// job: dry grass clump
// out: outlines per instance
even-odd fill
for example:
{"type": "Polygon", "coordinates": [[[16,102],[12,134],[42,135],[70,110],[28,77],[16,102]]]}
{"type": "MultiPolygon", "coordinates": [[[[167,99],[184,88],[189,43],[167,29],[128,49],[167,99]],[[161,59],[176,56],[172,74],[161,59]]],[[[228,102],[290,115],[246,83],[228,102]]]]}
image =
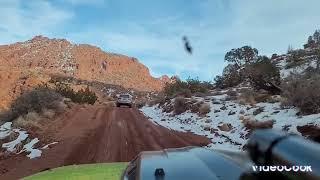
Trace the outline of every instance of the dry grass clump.
{"type": "Polygon", "coordinates": [[[320,74],[315,73],[309,76],[303,75],[293,75],[287,79],[287,82],[282,83],[283,95],[286,99],[282,104],[284,106],[294,106],[300,109],[301,113],[304,114],[315,114],[320,112],[320,74]]]}
{"type": "Polygon", "coordinates": [[[109,101],[101,103],[107,107],[116,107],[116,102],[114,101],[109,101]]]}
{"type": "Polygon", "coordinates": [[[176,97],[174,101],[174,114],[176,114],[176,115],[180,114],[184,112],[188,109],[187,100],[183,97],[176,97]]]}
{"type": "Polygon", "coordinates": [[[201,105],[199,109],[199,114],[201,115],[205,115],[209,113],[210,111],[210,105],[207,103],[205,103],[201,105]]]}
{"type": "Polygon", "coordinates": [[[229,96],[237,96],[239,94],[235,91],[233,90],[229,90],[225,93],[229,96]]]}
{"type": "Polygon", "coordinates": [[[199,101],[192,101],[190,107],[191,112],[194,113],[199,113],[199,110],[202,105],[204,102],[202,101],[197,102],[199,101]]]}
{"type": "Polygon", "coordinates": [[[181,96],[185,97],[186,98],[191,98],[192,97],[192,93],[191,90],[187,89],[183,89],[181,90],[175,94],[174,93],[174,97],[181,96]]]}
{"type": "Polygon", "coordinates": [[[246,104],[253,105],[257,103],[264,102],[268,102],[271,98],[272,96],[269,94],[265,92],[258,92],[251,89],[243,88],[242,90],[241,88],[241,93],[239,97],[238,98],[238,102],[243,105],[246,104]]]}
{"type": "Polygon", "coordinates": [[[50,109],[43,109],[42,113],[43,117],[50,119],[52,119],[56,114],[56,112],[54,110],[50,109]]]}
{"type": "Polygon", "coordinates": [[[153,106],[158,104],[160,106],[164,105],[166,103],[166,99],[165,95],[161,94],[158,95],[152,99],[152,100],[147,103],[149,107],[150,106],[153,106]]]}
{"type": "Polygon", "coordinates": [[[247,117],[242,117],[244,116],[240,117],[240,120],[242,120],[242,122],[245,128],[251,131],[253,130],[260,129],[269,129],[273,127],[274,121],[274,120],[259,121],[251,119],[247,117]]]}
{"type": "Polygon", "coordinates": [[[144,107],[147,103],[147,102],[143,100],[139,100],[135,102],[135,106],[140,109],[140,108],[144,107]]]}
{"type": "Polygon", "coordinates": [[[254,96],[252,94],[248,93],[242,93],[238,98],[238,100],[239,104],[244,105],[246,104],[253,105],[257,103],[255,100],[254,96]]]}
{"type": "Polygon", "coordinates": [[[9,112],[11,115],[10,119],[7,121],[11,121],[21,116],[27,115],[29,112],[34,113],[32,112],[40,113],[45,109],[51,109],[59,111],[63,111],[66,108],[64,103],[62,102],[63,98],[61,95],[49,89],[42,88],[38,88],[34,90],[23,94],[15,100],[11,106],[11,112],[9,112]]]}
{"type": "Polygon", "coordinates": [[[115,101],[115,98],[111,96],[106,96],[105,99],[107,101],[115,101]]]}
{"type": "Polygon", "coordinates": [[[176,97],[181,96],[189,98],[195,93],[206,93],[213,88],[213,86],[210,82],[202,81],[201,81],[197,79],[188,78],[186,81],[183,81],[179,79],[176,79],[174,83],[167,83],[165,87],[164,88],[164,94],[169,97],[176,97]]]}
{"type": "Polygon", "coordinates": [[[14,126],[17,127],[30,130],[37,131],[43,128],[42,127],[40,124],[40,122],[42,119],[38,113],[34,112],[29,112],[28,114],[21,116],[14,120],[13,123],[14,126]]]}
{"type": "MultiPolygon", "coordinates": [[[[27,113],[27,114],[19,116],[19,117],[13,120],[13,125],[16,127],[24,129],[29,130],[32,132],[38,132],[39,130],[43,130],[43,128],[46,124],[46,122],[51,120],[55,118],[56,115],[60,113],[59,110],[55,109],[48,109],[44,108],[40,113],[33,111],[27,113]]],[[[64,109],[65,107],[67,105],[64,105],[64,109]]]]}
{"type": "Polygon", "coordinates": [[[254,94],[254,99],[257,103],[264,102],[269,102],[270,98],[271,100],[271,95],[266,93],[260,94],[261,93],[258,93],[254,94]]]}

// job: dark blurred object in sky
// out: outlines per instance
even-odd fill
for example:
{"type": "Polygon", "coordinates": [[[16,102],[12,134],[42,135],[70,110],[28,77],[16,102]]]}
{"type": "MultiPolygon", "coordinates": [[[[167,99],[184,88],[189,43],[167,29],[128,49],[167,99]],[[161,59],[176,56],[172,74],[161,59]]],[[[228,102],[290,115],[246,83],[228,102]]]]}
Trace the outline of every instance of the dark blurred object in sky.
{"type": "Polygon", "coordinates": [[[186,51],[190,54],[192,54],[192,47],[191,47],[189,42],[186,36],[183,36],[183,39],[186,51]]]}

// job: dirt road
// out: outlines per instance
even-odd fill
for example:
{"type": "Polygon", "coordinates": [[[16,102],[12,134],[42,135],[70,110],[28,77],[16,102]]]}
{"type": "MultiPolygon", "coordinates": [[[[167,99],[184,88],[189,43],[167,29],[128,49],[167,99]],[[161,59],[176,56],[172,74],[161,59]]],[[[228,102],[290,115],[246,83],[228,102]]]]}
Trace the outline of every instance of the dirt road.
{"type": "Polygon", "coordinates": [[[50,149],[44,151],[40,158],[30,160],[21,155],[0,161],[0,179],[15,179],[23,177],[45,170],[66,165],[90,163],[111,162],[125,162],[129,161],[141,151],[150,150],[159,150],[165,148],[170,148],[188,146],[192,145],[201,146],[208,144],[210,142],[207,138],[187,133],[176,132],[154,124],[145,118],[146,117],[136,109],[122,108],[109,108],[102,106],[94,106],[82,107],[78,106],[69,111],[48,125],[47,133],[53,134],[53,138],[59,142],[50,149]]]}

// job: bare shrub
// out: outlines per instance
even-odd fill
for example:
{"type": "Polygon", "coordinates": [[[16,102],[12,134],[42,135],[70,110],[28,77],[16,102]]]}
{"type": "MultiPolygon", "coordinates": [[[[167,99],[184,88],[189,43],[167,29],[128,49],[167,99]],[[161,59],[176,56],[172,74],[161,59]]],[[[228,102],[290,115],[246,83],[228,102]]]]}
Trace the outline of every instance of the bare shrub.
{"type": "Polygon", "coordinates": [[[156,105],[163,106],[166,102],[167,99],[166,98],[163,94],[158,94],[157,96],[153,97],[153,99],[148,102],[148,106],[152,106],[156,105]]]}
{"type": "Polygon", "coordinates": [[[174,111],[174,108],[172,104],[169,103],[163,106],[163,112],[170,113],[174,111]]]}
{"type": "Polygon", "coordinates": [[[243,99],[238,99],[238,103],[241,105],[246,105],[246,101],[243,99]]]}
{"type": "Polygon", "coordinates": [[[149,101],[145,104],[148,104],[146,105],[150,107],[156,105],[155,101],[156,102],[157,101],[152,100],[150,101],[149,101]]]}
{"type": "Polygon", "coordinates": [[[47,84],[42,85],[39,87],[46,89],[51,89],[56,92],[67,98],[70,98],[73,102],[81,104],[85,104],[85,103],[94,105],[93,104],[97,101],[98,98],[94,92],[90,90],[89,86],[88,85],[85,89],[81,89],[78,91],[77,92],[73,90],[69,84],[64,83],[60,82],[56,82],[53,88],[49,88],[47,84]]]}
{"type": "Polygon", "coordinates": [[[105,99],[107,101],[115,101],[115,98],[111,96],[106,96],[105,99]]]}
{"type": "Polygon", "coordinates": [[[200,108],[203,103],[201,100],[200,102],[196,102],[191,104],[190,107],[191,112],[194,113],[198,113],[200,108]]]}
{"type": "Polygon", "coordinates": [[[257,103],[264,102],[268,102],[269,100],[270,98],[271,100],[271,95],[269,94],[262,94],[256,93],[255,95],[254,93],[254,98],[257,103]]]}
{"type": "Polygon", "coordinates": [[[106,101],[108,102],[103,102],[103,106],[104,105],[107,107],[116,107],[116,102],[114,101],[106,101]]]}
{"type": "Polygon", "coordinates": [[[135,106],[140,109],[141,108],[145,106],[146,105],[146,101],[141,100],[136,102],[135,101],[135,106]]]}
{"type": "Polygon", "coordinates": [[[165,96],[161,94],[162,95],[158,95],[155,99],[155,103],[158,104],[160,105],[158,106],[161,106],[165,104],[166,102],[166,97],[165,96]]]}
{"type": "Polygon", "coordinates": [[[225,93],[229,96],[237,96],[239,94],[235,91],[233,90],[229,90],[225,93]]]}
{"type": "Polygon", "coordinates": [[[188,109],[187,106],[187,102],[185,98],[183,97],[177,97],[176,99],[175,97],[174,104],[174,114],[180,114],[184,112],[188,109]]]}
{"type": "Polygon", "coordinates": [[[26,118],[23,118],[27,121],[38,121],[40,119],[40,115],[38,113],[34,112],[27,112],[29,113],[24,116],[26,118]]]}
{"type": "Polygon", "coordinates": [[[59,109],[59,102],[62,101],[62,96],[58,93],[49,89],[41,88],[37,88],[32,91],[25,93],[19,97],[12,103],[11,108],[11,119],[8,120],[11,121],[16,118],[22,115],[25,115],[31,112],[41,113],[43,109],[59,109]]]}
{"type": "Polygon", "coordinates": [[[25,129],[29,129],[37,131],[37,130],[42,129],[42,126],[40,124],[41,119],[38,113],[34,112],[29,112],[27,115],[21,116],[14,120],[13,123],[15,127],[17,127],[25,129]]]}
{"type": "Polygon", "coordinates": [[[67,105],[68,108],[70,108],[74,105],[74,101],[73,103],[72,100],[69,98],[64,98],[63,101],[63,103],[67,105]]]}
{"type": "Polygon", "coordinates": [[[169,97],[173,97],[182,96],[190,98],[192,95],[192,93],[200,92],[201,93],[205,93],[209,90],[213,88],[213,86],[210,82],[202,81],[201,81],[197,79],[188,78],[186,81],[181,81],[183,80],[178,79],[173,83],[167,83],[165,87],[164,86],[164,91],[165,95],[169,97]]]}
{"type": "Polygon", "coordinates": [[[255,98],[254,97],[252,93],[253,93],[253,91],[248,89],[244,90],[243,88],[242,92],[238,98],[238,102],[239,101],[243,104],[256,104],[255,98]]]}
{"type": "Polygon", "coordinates": [[[72,101],[77,102],[75,103],[85,104],[85,103],[93,105],[96,101],[98,98],[94,92],[90,90],[88,86],[87,87],[87,88],[83,90],[84,89],[82,89],[77,92],[76,92],[74,97],[71,97],[72,101]]]}
{"type": "Polygon", "coordinates": [[[272,96],[266,101],[269,103],[275,103],[283,101],[283,98],[281,96],[277,95],[273,96],[272,96]]]}
{"type": "Polygon", "coordinates": [[[194,98],[191,98],[190,100],[190,104],[191,102],[193,104],[198,102],[198,100],[194,98]]]}
{"type": "Polygon", "coordinates": [[[208,92],[208,90],[213,88],[213,84],[210,83],[212,82],[202,81],[201,81],[198,79],[189,78],[185,81],[187,81],[188,87],[188,88],[191,92],[192,93],[199,92],[204,93],[208,92]]]}
{"type": "Polygon", "coordinates": [[[285,67],[286,69],[293,68],[299,66],[300,66],[306,62],[304,58],[303,57],[307,54],[305,54],[306,52],[305,51],[301,49],[302,50],[295,50],[289,53],[288,57],[286,61],[287,63],[285,67]]]}
{"type": "Polygon", "coordinates": [[[57,108],[55,110],[56,113],[61,113],[65,111],[68,107],[69,106],[62,101],[59,101],[57,104],[57,108]]]}
{"type": "Polygon", "coordinates": [[[205,115],[209,113],[210,111],[210,105],[207,103],[205,103],[201,105],[199,109],[200,116],[201,115],[205,115]]]}
{"type": "Polygon", "coordinates": [[[287,82],[283,83],[282,88],[283,86],[283,96],[287,99],[283,102],[283,106],[294,106],[300,109],[301,113],[304,114],[312,114],[319,113],[320,111],[320,76],[319,74],[315,74],[312,76],[308,77],[301,75],[293,75],[288,78],[287,82]]]}
{"type": "Polygon", "coordinates": [[[242,89],[241,92],[240,96],[238,97],[238,101],[242,103],[240,104],[254,104],[262,102],[267,102],[271,99],[272,95],[271,95],[266,92],[259,92],[249,89],[242,89]]]}
{"type": "Polygon", "coordinates": [[[191,90],[187,89],[181,89],[180,91],[175,94],[174,93],[174,97],[181,96],[188,98],[191,98],[192,95],[191,90]]]}
{"type": "Polygon", "coordinates": [[[257,129],[269,129],[273,127],[274,121],[272,120],[261,121],[253,120],[249,118],[243,118],[242,122],[245,128],[251,130],[251,131],[257,129]]]}
{"type": "Polygon", "coordinates": [[[180,92],[184,91],[188,89],[188,87],[187,83],[178,79],[177,79],[175,83],[167,83],[165,87],[164,88],[164,92],[167,96],[171,97],[175,95],[180,92]]]}
{"type": "Polygon", "coordinates": [[[50,119],[54,117],[56,113],[55,112],[54,110],[48,109],[43,109],[42,111],[42,115],[46,118],[50,119]]]}

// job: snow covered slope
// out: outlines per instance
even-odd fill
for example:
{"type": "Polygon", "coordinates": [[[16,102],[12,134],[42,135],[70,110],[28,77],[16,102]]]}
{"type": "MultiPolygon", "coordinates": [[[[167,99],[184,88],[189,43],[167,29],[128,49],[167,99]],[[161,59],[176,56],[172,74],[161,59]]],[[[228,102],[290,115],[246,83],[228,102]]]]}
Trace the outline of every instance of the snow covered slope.
{"type": "Polygon", "coordinates": [[[228,96],[224,94],[223,95],[211,96],[201,98],[197,97],[190,98],[194,100],[203,101],[209,104],[211,111],[204,117],[199,116],[197,113],[193,113],[189,110],[179,115],[175,115],[172,113],[164,113],[162,107],[156,105],[150,107],[146,106],[140,109],[151,121],[155,123],[171,129],[184,132],[189,131],[199,135],[206,136],[212,140],[212,144],[208,147],[235,149],[242,149],[245,144],[246,144],[250,130],[245,127],[244,122],[245,119],[255,120],[258,122],[274,121],[273,127],[274,129],[283,130],[293,133],[300,134],[297,130],[297,126],[301,126],[309,124],[320,125],[320,114],[317,114],[305,116],[297,116],[297,110],[293,108],[289,109],[282,109],[279,102],[273,103],[259,103],[252,106],[250,105],[242,105],[235,101],[225,100],[228,96]]]}

